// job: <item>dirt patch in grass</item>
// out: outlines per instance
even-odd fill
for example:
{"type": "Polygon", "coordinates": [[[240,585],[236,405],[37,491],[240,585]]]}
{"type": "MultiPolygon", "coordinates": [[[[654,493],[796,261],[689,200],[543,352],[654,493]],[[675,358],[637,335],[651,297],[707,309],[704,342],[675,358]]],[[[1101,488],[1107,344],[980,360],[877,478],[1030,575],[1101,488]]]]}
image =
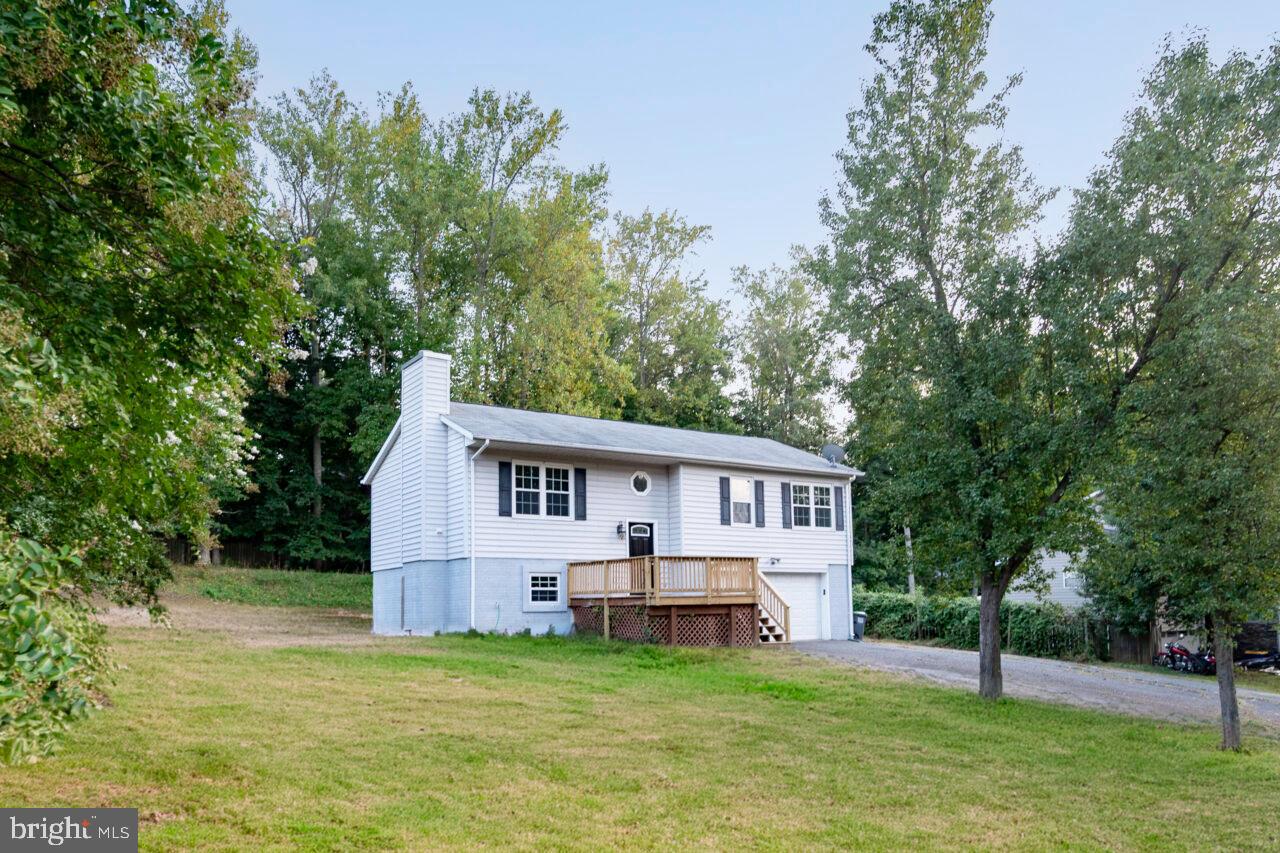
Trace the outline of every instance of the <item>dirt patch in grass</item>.
{"type": "Polygon", "coordinates": [[[108,627],[141,629],[145,631],[216,632],[225,634],[230,642],[250,648],[274,648],[294,646],[339,646],[356,647],[372,645],[380,640],[371,634],[371,617],[369,613],[342,609],[269,607],[208,601],[197,597],[170,594],[162,596],[167,618],[164,622],[155,623],[145,609],[112,607],[103,610],[99,617],[108,627]]]}

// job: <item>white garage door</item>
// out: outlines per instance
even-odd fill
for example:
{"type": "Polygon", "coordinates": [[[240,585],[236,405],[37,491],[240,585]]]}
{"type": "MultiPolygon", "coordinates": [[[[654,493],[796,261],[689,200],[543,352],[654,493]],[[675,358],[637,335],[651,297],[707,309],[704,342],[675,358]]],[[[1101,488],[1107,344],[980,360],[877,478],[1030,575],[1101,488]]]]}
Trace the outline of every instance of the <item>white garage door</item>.
{"type": "Polygon", "coordinates": [[[791,573],[776,572],[765,574],[769,582],[790,607],[791,641],[815,640],[822,639],[822,611],[825,601],[822,591],[825,575],[817,573],[791,573]]]}

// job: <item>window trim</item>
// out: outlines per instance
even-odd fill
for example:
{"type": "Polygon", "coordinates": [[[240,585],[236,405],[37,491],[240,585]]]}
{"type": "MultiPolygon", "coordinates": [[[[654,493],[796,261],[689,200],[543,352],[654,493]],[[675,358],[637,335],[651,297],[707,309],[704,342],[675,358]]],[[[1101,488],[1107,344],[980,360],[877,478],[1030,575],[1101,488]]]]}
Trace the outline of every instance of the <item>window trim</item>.
{"type": "Polygon", "coordinates": [[[812,526],[816,529],[834,529],[835,507],[834,486],[815,482],[811,487],[811,502],[812,526]],[[828,524],[818,524],[818,512],[817,489],[825,489],[828,501],[824,508],[828,513],[828,524]]]}
{"type": "Polygon", "coordinates": [[[792,481],[790,485],[791,491],[791,523],[792,529],[800,528],[821,531],[836,530],[835,518],[836,484],[817,481],[792,481]],[[826,490],[829,502],[823,509],[829,510],[829,523],[819,525],[817,511],[819,507],[816,501],[818,488],[826,490]],[[796,499],[798,488],[807,490],[807,501],[801,505],[796,499]],[[808,510],[808,521],[804,523],[799,522],[796,515],[797,509],[808,510]]]}
{"type": "Polygon", "coordinates": [[[629,477],[628,482],[634,495],[642,497],[646,497],[652,493],[653,485],[653,477],[649,472],[642,470],[636,470],[629,477]],[[634,481],[636,477],[642,475],[645,477],[648,483],[647,488],[642,492],[636,489],[634,481]]]}
{"type": "Polygon", "coordinates": [[[574,521],[576,492],[575,485],[574,466],[570,463],[540,462],[512,459],[512,518],[521,519],[545,519],[555,521],[574,521]],[[519,493],[524,492],[532,492],[533,490],[519,488],[517,470],[520,466],[538,469],[538,510],[537,514],[519,512],[519,493]],[[547,512],[548,481],[547,468],[567,471],[567,491],[555,491],[550,493],[566,495],[568,512],[564,515],[552,515],[547,512]]]}
{"type": "Polygon", "coordinates": [[[545,569],[525,567],[523,571],[523,612],[556,612],[568,610],[566,575],[564,569],[560,568],[545,569]],[[535,578],[555,577],[557,597],[554,602],[533,600],[533,584],[535,578]]]}
{"type": "Polygon", "coordinates": [[[730,526],[739,527],[755,527],[755,477],[729,474],[729,508],[730,526]],[[735,518],[734,503],[744,503],[740,501],[735,501],[733,492],[735,481],[746,481],[748,498],[745,502],[748,507],[748,519],[744,521],[739,521],[735,518]]]}

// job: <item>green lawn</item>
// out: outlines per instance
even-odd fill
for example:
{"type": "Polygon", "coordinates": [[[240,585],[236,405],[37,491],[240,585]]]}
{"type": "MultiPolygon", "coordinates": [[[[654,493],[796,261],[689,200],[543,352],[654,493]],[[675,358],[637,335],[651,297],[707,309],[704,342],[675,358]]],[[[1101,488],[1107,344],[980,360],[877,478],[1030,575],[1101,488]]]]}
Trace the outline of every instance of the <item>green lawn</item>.
{"type": "Polygon", "coordinates": [[[297,570],[252,569],[220,566],[216,567],[174,566],[175,580],[164,589],[171,594],[201,596],[217,601],[270,606],[314,607],[338,608],[368,611],[372,606],[372,582],[370,573],[327,573],[297,570]]]}
{"type": "Polygon", "coordinates": [[[1247,755],[1221,754],[1212,728],[1174,726],[1022,701],[986,704],[973,695],[817,662],[785,651],[679,650],[567,639],[472,637],[369,639],[363,620],[332,621],[302,646],[264,632],[270,644],[252,642],[254,620],[274,625],[283,611],[195,601],[230,630],[111,628],[120,670],[110,706],[76,731],[61,754],[39,765],[0,770],[0,800],[6,805],[138,806],[144,849],[298,847],[311,849],[416,848],[457,845],[544,848],[742,846],[776,849],[1010,846],[1023,848],[1270,849],[1280,845],[1280,744],[1254,735],[1247,755]]]}

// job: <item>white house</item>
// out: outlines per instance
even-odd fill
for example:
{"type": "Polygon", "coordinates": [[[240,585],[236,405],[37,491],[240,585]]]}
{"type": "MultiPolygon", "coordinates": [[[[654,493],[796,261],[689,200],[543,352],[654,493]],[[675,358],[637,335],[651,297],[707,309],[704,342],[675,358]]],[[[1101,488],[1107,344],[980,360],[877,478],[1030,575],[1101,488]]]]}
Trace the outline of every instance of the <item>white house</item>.
{"type": "Polygon", "coordinates": [[[782,638],[781,628],[764,634],[766,623],[789,621],[791,641],[850,637],[850,568],[854,550],[847,502],[856,470],[772,440],[460,403],[450,400],[450,356],[423,351],[401,367],[401,415],[362,481],[371,487],[371,565],[374,582],[374,633],[384,634],[480,631],[569,631],[574,624],[573,599],[600,607],[600,596],[627,595],[650,606],[656,618],[669,611],[673,627],[683,604],[747,607],[760,616],[762,638],[782,638]]]}

